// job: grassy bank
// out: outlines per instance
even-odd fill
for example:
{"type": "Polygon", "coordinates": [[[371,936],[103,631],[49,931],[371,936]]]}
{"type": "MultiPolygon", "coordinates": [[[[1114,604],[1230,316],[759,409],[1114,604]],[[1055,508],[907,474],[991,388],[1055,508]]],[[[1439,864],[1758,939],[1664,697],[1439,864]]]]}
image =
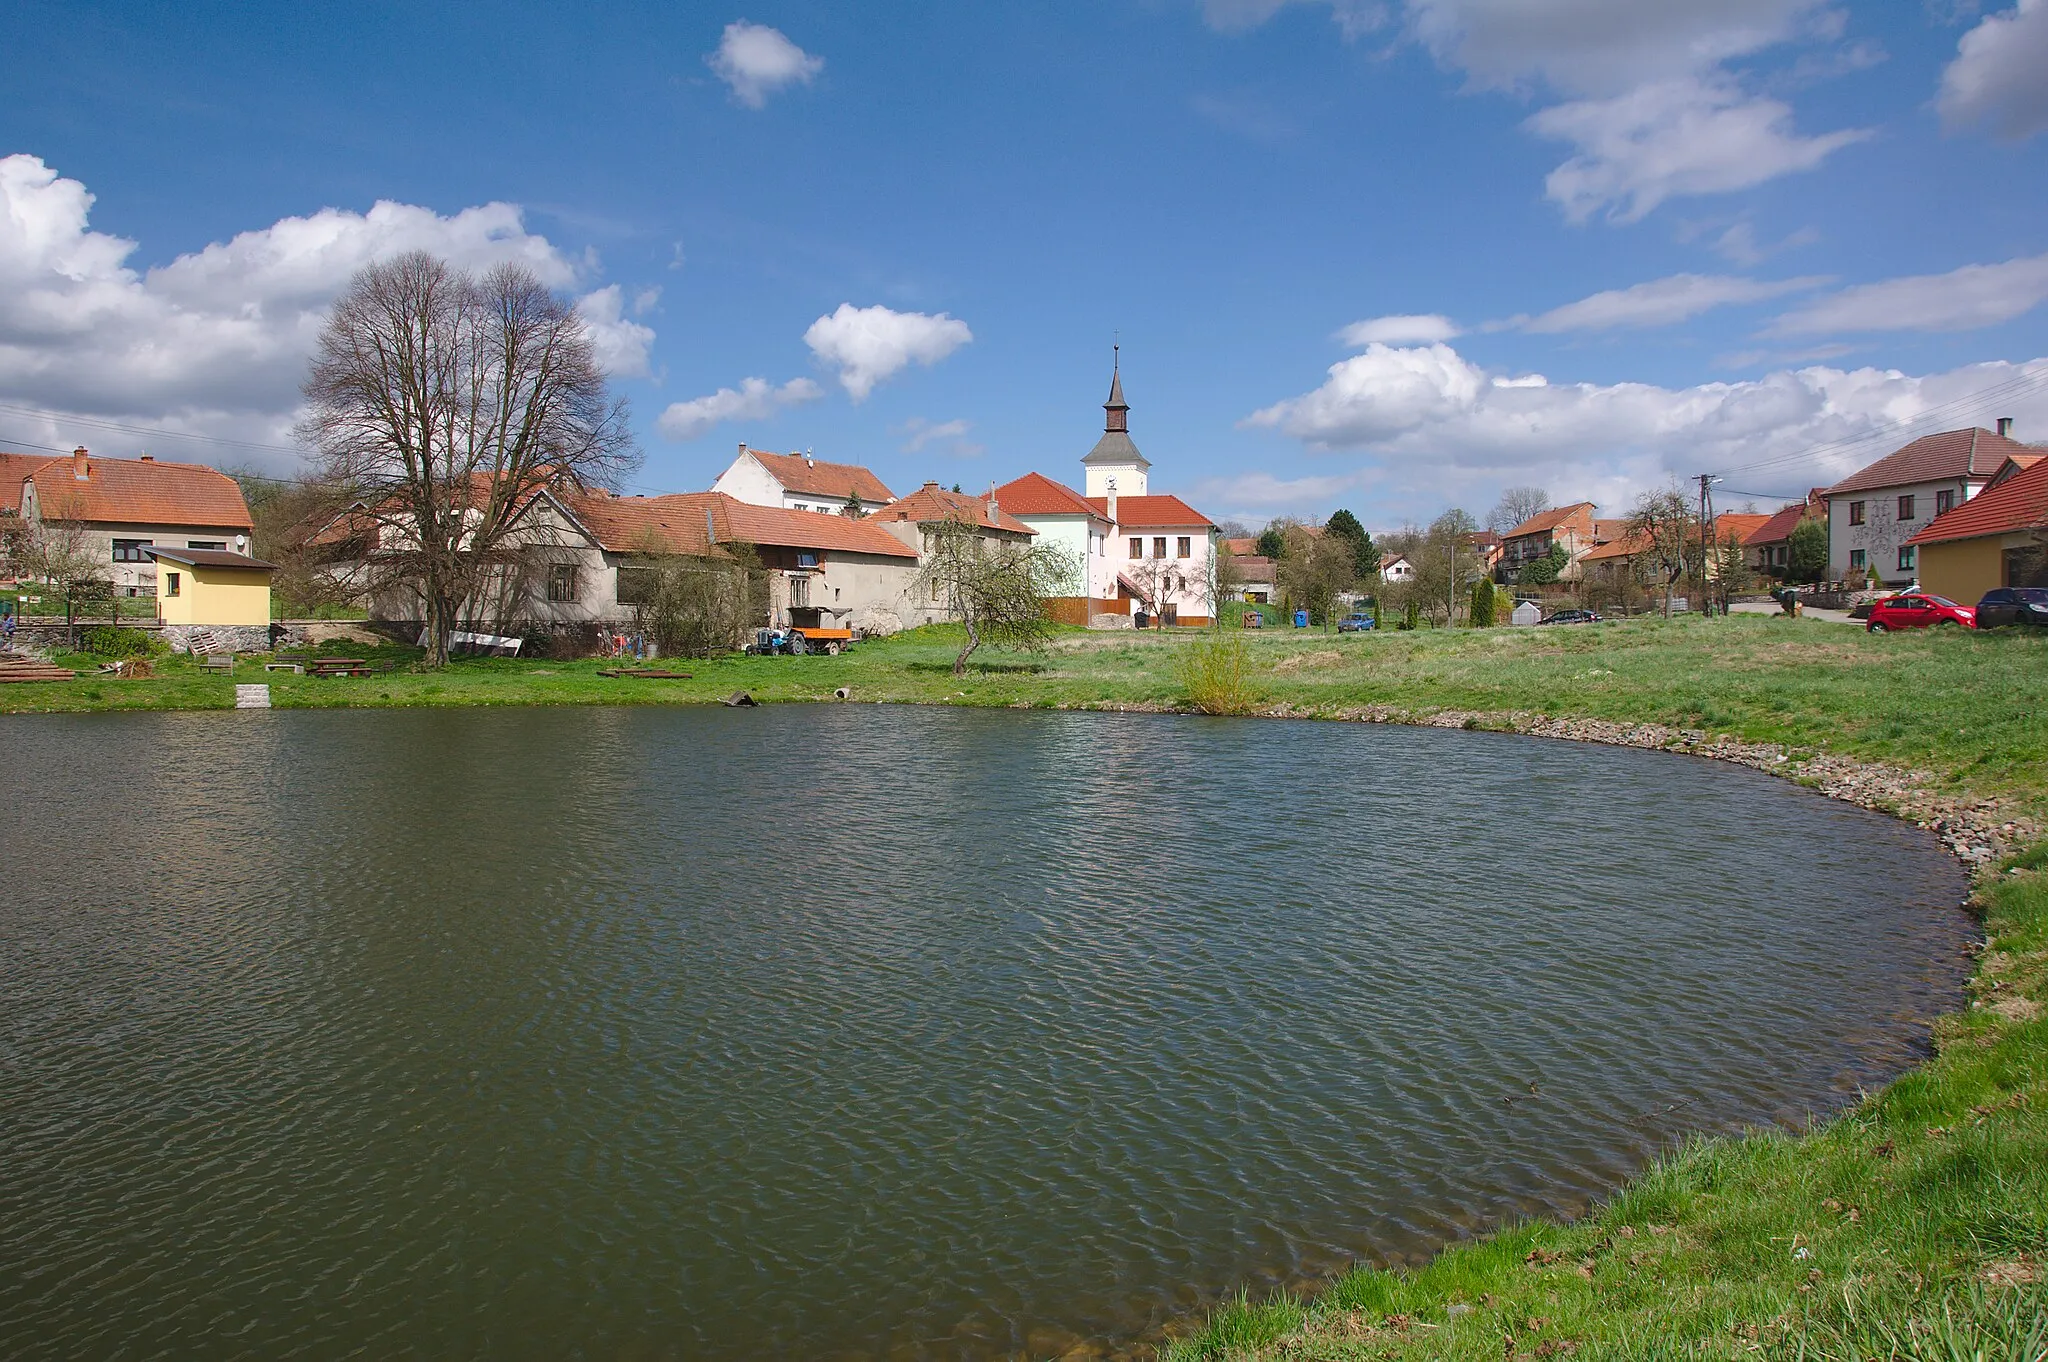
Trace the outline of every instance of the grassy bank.
{"type": "MultiPolygon", "coordinates": [[[[1937,1057],[1816,1132],[1708,1142],[1674,1153],[1581,1223],[1521,1225],[1449,1250],[1413,1273],[1354,1272],[1312,1300],[1242,1301],[1172,1347],[1171,1357],[1815,1357],[2048,1357],[2048,953],[2048,850],[2002,867],[1979,895],[1990,940],[1973,985],[1975,1006],[1941,1025],[1937,1057]]],[[[1282,633],[1247,637],[1246,679],[1260,711],[1336,716],[1365,709],[1539,714],[1656,723],[1922,769],[1955,797],[2000,799],[2010,817],[2048,823],[2048,638],[2003,633],[1873,637],[1838,624],[1745,617],[1725,620],[1643,620],[1585,628],[1335,636],[1282,633]]],[[[764,702],[822,700],[846,686],[854,700],[1061,707],[1182,707],[1185,637],[1066,634],[1047,655],[990,654],[963,679],[950,675],[951,632],[930,629],[829,658],[728,659],[689,665],[691,681],[600,679],[597,663],[479,660],[348,681],[269,675],[246,663],[234,681],[270,680],[276,706],[702,703],[743,688],[764,702]]],[[[156,679],[0,687],[0,710],[65,710],[229,706],[232,684],[170,660],[156,679]]],[[[414,654],[387,650],[382,659],[407,667],[414,654]]]]}

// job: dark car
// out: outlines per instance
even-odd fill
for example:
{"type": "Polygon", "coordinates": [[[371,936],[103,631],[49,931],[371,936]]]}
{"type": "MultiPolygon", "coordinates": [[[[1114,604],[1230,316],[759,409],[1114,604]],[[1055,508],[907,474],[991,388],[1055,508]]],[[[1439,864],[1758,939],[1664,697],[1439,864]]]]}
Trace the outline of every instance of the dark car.
{"type": "Polygon", "coordinates": [[[1976,608],[1976,628],[1983,629],[2014,625],[2048,626],[2048,588],[2031,587],[1996,588],[1983,596],[1976,608]]]}
{"type": "Polygon", "coordinates": [[[1376,626],[1373,617],[1367,614],[1353,613],[1340,618],[1337,627],[1338,632],[1357,632],[1373,630],[1376,626]]]}
{"type": "Polygon", "coordinates": [[[1557,612],[1538,622],[1544,625],[1579,624],[1602,622],[1602,616],[1595,611],[1583,609],[1570,609],[1557,612]]]}
{"type": "Polygon", "coordinates": [[[1975,611],[1932,593],[1910,592],[1874,601],[1866,630],[1880,633],[1912,628],[1947,627],[1974,628],[1975,611]]]}

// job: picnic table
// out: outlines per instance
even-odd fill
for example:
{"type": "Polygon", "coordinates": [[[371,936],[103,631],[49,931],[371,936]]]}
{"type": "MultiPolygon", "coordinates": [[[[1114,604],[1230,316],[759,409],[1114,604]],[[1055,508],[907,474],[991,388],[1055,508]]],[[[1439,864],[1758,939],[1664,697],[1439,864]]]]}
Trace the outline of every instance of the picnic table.
{"type": "Polygon", "coordinates": [[[372,674],[366,659],[330,657],[311,659],[307,666],[311,675],[317,677],[332,677],[339,676],[366,677],[372,674]]]}

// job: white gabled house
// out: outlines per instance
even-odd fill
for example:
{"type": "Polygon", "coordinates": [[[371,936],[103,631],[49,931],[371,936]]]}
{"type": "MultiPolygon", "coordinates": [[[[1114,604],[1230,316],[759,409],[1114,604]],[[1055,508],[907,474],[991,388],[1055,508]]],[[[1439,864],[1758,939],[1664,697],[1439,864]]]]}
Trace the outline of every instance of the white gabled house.
{"type": "Polygon", "coordinates": [[[833,514],[873,514],[897,498],[875,474],[864,466],[818,460],[807,454],[779,454],[750,448],[742,441],[735,459],[713,484],[712,490],[753,506],[833,514]]]}

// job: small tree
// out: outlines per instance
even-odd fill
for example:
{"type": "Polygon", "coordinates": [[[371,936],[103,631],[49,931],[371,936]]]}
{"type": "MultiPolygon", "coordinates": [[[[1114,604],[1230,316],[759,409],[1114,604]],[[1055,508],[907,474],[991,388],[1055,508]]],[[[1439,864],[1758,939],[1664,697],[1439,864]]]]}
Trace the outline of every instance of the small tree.
{"type": "Polygon", "coordinates": [[[1355,544],[1350,539],[1329,532],[1316,537],[1297,527],[1288,534],[1288,551],[1277,567],[1278,581],[1295,607],[1307,609],[1312,622],[1329,627],[1338,595],[1357,583],[1355,544]]]}
{"type": "Polygon", "coordinates": [[[1495,585],[1488,578],[1480,577],[1472,583],[1470,603],[1468,609],[1468,625],[1474,628],[1489,628],[1496,624],[1496,612],[1497,598],[1495,585]]]}
{"type": "Polygon", "coordinates": [[[665,555],[620,569],[621,595],[632,592],[637,623],[665,656],[709,657],[745,643],[748,631],[767,615],[767,581],[754,550],[744,543],[719,544],[723,558],[700,558],[665,555]]]}
{"type": "Polygon", "coordinates": [[[1829,553],[1828,530],[1822,521],[1805,517],[1792,531],[1787,542],[1787,561],[1784,576],[1793,583],[1814,583],[1820,581],[1828,566],[1829,553]]]}
{"type": "Polygon", "coordinates": [[[1259,555],[1277,561],[1285,556],[1286,548],[1285,529],[1276,523],[1261,531],[1257,538],[1256,547],[1259,555]]]}
{"type": "Polygon", "coordinates": [[[850,491],[841,512],[844,516],[855,519],[864,518],[866,514],[858,491],[850,491]]]}
{"type": "Polygon", "coordinates": [[[1664,617],[1671,617],[1674,584],[1686,573],[1690,556],[1698,540],[1697,520],[1685,495],[1673,488],[1662,491],[1646,491],[1638,497],[1623,532],[1644,545],[1635,556],[1662,591],[1664,617]]]}
{"type": "Polygon", "coordinates": [[[1747,560],[1745,547],[1740,540],[1731,536],[1717,537],[1711,548],[1711,557],[1715,599],[1722,614],[1726,615],[1731,597],[1750,591],[1755,583],[1755,574],[1747,560]]]}
{"type": "Polygon", "coordinates": [[[985,540],[977,524],[948,518],[924,526],[925,557],[916,582],[925,593],[934,593],[966,630],[966,640],[953,665],[953,675],[963,675],[969,656],[985,643],[1033,651],[1044,649],[1054,633],[1048,598],[1064,593],[1072,578],[1072,561],[1057,547],[985,540]]]}
{"type": "Polygon", "coordinates": [[[1454,507],[1435,519],[1408,556],[1415,567],[1414,598],[1435,623],[1454,624],[1457,605],[1466,598],[1472,573],[1478,569],[1478,560],[1468,538],[1477,528],[1469,514],[1454,507]]]}
{"type": "Polygon", "coordinates": [[[1198,584],[1198,580],[1189,570],[1185,561],[1155,556],[1132,563],[1126,573],[1137,586],[1144,604],[1149,608],[1155,628],[1163,628],[1167,609],[1177,597],[1198,584]]]}

